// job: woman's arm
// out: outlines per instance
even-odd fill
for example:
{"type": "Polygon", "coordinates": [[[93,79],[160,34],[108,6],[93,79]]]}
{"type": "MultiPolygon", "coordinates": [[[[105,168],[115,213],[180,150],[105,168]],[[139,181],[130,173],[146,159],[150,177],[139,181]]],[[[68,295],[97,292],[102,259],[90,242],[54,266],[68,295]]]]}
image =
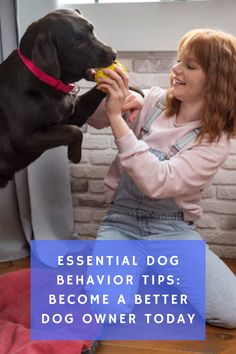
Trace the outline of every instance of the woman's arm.
{"type": "MultiPolygon", "coordinates": [[[[142,108],[144,103],[144,99],[139,93],[132,91],[129,90],[129,94],[125,97],[124,102],[121,108],[122,116],[127,122],[128,124],[132,124],[137,118],[139,113],[142,108]]],[[[110,122],[106,112],[105,105],[106,98],[104,98],[92,115],[91,115],[87,121],[87,123],[95,128],[100,129],[110,126],[110,122]]],[[[149,90],[144,91],[147,93],[149,90]]]]}
{"type": "Polygon", "coordinates": [[[121,113],[121,108],[127,95],[128,82],[127,77],[117,69],[117,73],[109,73],[110,79],[102,80],[100,87],[107,89],[108,93],[104,106],[112,129],[119,152],[119,159],[122,166],[127,172],[136,184],[139,189],[146,195],[153,198],[161,198],[174,197],[200,190],[208,183],[210,182],[217,171],[228,155],[230,147],[230,143],[225,135],[218,142],[210,144],[206,142],[195,146],[176,155],[169,160],[161,161],[154,154],[150,152],[149,147],[144,141],[138,139],[123,119],[121,113]]]}
{"type": "MultiPolygon", "coordinates": [[[[137,118],[139,113],[143,106],[144,99],[138,93],[131,91],[130,90],[129,95],[129,96],[125,99],[124,104],[122,107],[122,115],[123,119],[125,119],[128,124],[132,124],[137,118]]],[[[89,118],[87,121],[88,124],[93,127],[97,129],[101,129],[111,125],[110,124],[105,108],[105,99],[102,100],[102,101],[94,112],[89,118]]]]}
{"type": "Polygon", "coordinates": [[[191,148],[173,156],[170,160],[161,161],[154,154],[149,151],[149,146],[143,140],[138,140],[131,130],[126,135],[116,141],[119,151],[119,159],[122,166],[127,172],[141,191],[146,195],[152,198],[162,198],[175,197],[186,194],[190,194],[201,189],[210,182],[219,168],[228,156],[230,148],[230,143],[226,136],[223,136],[219,142],[210,144],[205,142],[200,145],[196,145],[191,148]]]}

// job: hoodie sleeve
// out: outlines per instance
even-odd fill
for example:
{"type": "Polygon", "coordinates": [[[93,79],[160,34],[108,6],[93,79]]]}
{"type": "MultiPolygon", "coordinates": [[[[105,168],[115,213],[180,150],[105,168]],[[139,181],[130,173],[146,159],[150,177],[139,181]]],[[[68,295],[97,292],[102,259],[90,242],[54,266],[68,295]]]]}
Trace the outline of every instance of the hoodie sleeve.
{"type": "Polygon", "coordinates": [[[93,127],[97,129],[102,129],[109,126],[109,121],[105,111],[105,99],[103,99],[94,112],[89,118],[87,121],[88,124],[93,127]]]}
{"type": "Polygon", "coordinates": [[[131,129],[126,135],[116,141],[119,152],[118,154],[121,165],[133,180],[142,193],[152,198],[162,198],[175,197],[201,190],[206,184],[210,182],[218,170],[229,154],[230,146],[230,142],[224,134],[219,142],[214,142],[210,144],[206,142],[198,145],[194,145],[180,152],[168,160],[161,161],[154,154],[149,151],[149,147],[144,140],[138,140],[131,129]]]}
{"type": "MultiPolygon", "coordinates": [[[[110,126],[108,118],[106,114],[105,107],[105,99],[103,99],[94,112],[89,118],[87,121],[88,124],[93,127],[97,129],[102,129],[106,127],[110,126]]],[[[139,93],[132,91],[132,95],[136,96],[137,101],[142,105],[144,103],[144,99],[143,98],[139,93]]],[[[124,119],[126,119],[127,120],[129,116],[129,111],[123,115],[124,119]]],[[[148,89],[144,90],[143,90],[145,97],[147,96],[150,90],[148,89]]]]}

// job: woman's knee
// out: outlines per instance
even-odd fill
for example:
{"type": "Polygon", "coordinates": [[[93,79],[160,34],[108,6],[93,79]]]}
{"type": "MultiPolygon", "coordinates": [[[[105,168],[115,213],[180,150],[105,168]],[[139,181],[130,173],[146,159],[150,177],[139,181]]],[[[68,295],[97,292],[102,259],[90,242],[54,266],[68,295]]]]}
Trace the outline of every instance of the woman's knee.
{"type": "Polygon", "coordinates": [[[222,327],[230,329],[235,329],[236,327],[236,305],[235,308],[233,312],[231,313],[227,313],[221,316],[213,318],[208,318],[206,319],[208,323],[214,326],[222,327]]]}

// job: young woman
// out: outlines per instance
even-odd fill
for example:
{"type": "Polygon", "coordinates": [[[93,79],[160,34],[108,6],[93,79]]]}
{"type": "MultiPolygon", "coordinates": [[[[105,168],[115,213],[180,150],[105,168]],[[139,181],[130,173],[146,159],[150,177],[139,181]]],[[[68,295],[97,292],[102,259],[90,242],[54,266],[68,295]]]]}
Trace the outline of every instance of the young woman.
{"type": "MultiPolygon", "coordinates": [[[[229,154],[230,148],[230,137],[236,136],[236,40],[234,36],[223,32],[209,29],[200,29],[188,32],[180,41],[177,60],[171,71],[169,88],[166,92],[158,87],[151,87],[142,104],[128,92],[128,78],[118,67],[115,72],[104,70],[110,77],[101,79],[97,87],[108,92],[107,97],[90,118],[89,123],[99,129],[110,124],[119,153],[111,166],[105,179],[107,201],[112,204],[102,222],[97,235],[98,239],[112,239],[116,240],[145,239],[149,240],[168,239],[201,239],[193,223],[201,216],[202,212],[199,202],[202,189],[208,185],[229,154]],[[122,114],[127,108],[136,110],[143,106],[138,117],[133,123],[129,124],[129,118],[125,119],[122,114]]],[[[236,328],[236,277],[220,259],[207,246],[206,253],[206,319],[210,324],[230,328],[236,328]]]]}

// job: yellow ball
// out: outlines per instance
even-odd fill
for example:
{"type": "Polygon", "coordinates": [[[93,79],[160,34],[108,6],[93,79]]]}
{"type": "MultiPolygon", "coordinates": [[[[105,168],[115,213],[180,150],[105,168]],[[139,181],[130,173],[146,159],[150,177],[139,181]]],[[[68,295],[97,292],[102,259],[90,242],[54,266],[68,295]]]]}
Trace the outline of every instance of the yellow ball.
{"type": "MultiPolygon", "coordinates": [[[[115,71],[115,67],[119,67],[120,68],[126,73],[128,73],[127,69],[125,68],[123,64],[118,61],[114,61],[111,65],[105,68],[105,69],[109,69],[110,70],[115,71]]],[[[95,75],[95,79],[96,83],[98,83],[98,79],[101,78],[107,78],[110,76],[103,72],[103,70],[104,68],[98,68],[94,70],[96,71],[95,75]]],[[[106,90],[101,90],[104,92],[106,92],[106,90]]]]}

